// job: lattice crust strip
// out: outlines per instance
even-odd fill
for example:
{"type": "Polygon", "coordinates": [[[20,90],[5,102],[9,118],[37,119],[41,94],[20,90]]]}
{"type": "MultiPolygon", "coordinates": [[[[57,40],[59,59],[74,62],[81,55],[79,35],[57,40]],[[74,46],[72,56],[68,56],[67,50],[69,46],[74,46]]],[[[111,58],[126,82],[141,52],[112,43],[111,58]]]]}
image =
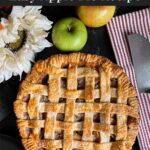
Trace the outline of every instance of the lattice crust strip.
{"type": "Polygon", "coordinates": [[[45,150],[61,150],[59,149],[67,150],[78,149],[85,150],[83,149],[96,150],[104,149],[111,150],[130,150],[137,134],[139,118],[137,108],[138,103],[135,90],[132,86],[127,77],[123,72],[122,69],[105,58],[100,56],[75,53],[77,54],[62,55],[58,55],[48,58],[47,60],[38,62],[34,67],[32,71],[22,83],[16,100],[14,104],[14,108],[17,118],[17,122],[24,146],[28,150],[34,150],[38,149],[45,150]]]}

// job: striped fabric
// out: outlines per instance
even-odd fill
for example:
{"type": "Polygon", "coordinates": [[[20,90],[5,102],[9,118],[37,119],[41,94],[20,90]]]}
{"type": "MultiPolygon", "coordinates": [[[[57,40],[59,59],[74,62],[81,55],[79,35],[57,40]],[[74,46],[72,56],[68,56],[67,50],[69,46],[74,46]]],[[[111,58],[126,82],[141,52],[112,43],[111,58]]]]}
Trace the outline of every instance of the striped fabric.
{"type": "MultiPolygon", "coordinates": [[[[137,33],[143,36],[149,40],[150,42],[150,8],[146,9],[131,13],[116,17],[115,17],[108,23],[107,28],[110,38],[115,55],[118,65],[120,65],[124,69],[126,73],[129,77],[132,83],[136,88],[137,90],[137,82],[136,84],[134,69],[132,63],[127,40],[127,36],[128,34],[137,33]]],[[[141,150],[150,150],[150,93],[138,93],[139,100],[139,104],[140,122],[140,127],[138,137],[139,144],[141,150]]]]}

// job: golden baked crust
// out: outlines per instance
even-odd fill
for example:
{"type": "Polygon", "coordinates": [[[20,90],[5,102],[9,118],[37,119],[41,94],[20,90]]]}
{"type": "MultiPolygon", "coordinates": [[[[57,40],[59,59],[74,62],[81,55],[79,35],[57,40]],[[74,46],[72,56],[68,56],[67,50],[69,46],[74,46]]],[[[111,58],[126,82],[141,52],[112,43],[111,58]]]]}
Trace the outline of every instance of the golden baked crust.
{"type": "Polygon", "coordinates": [[[131,149],[137,134],[139,124],[138,103],[136,91],[131,84],[127,76],[120,67],[114,64],[106,58],[100,56],[80,53],[74,53],[67,55],[55,55],[43,61],[40,61],[36,63],[31,72],[22,83],[20,87],[17,99],[14,103],[14,108],[17,118],[17,124],[22,138],[22,142],[26,150],[36,150],[41,149],[52,150],[56,149],[57,150],[61,149],[66,150],[78,149],[99,150],[129,150],[131,149]]]}

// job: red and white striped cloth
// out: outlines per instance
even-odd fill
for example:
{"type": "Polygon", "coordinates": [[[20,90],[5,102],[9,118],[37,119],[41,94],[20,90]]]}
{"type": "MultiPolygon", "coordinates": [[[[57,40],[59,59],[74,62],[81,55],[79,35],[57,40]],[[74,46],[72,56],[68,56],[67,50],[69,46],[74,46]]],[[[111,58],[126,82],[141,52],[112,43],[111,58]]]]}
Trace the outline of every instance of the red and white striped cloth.
{"type": "MultiPolygon", "coordinates": [[[[144,36],[146,38],[150,41],[150,8],[146,9],[131,13],[116,17],[112,18],[112,20],[108,23],[107,28],[110,38],[115,55],[118,65],[120,65],[124,70],[129,77],[133,85],[137,88],[137,82],[136,84],[134,69],[132,63],[128,45],[127,40],[127,36],[128,34],[137,33],[144,36]]],[[[138,137],[139,144],[141,150],[150,150],[150,93],[138,93],[139,103],[140,123],[140,127],[138,137]]]]}

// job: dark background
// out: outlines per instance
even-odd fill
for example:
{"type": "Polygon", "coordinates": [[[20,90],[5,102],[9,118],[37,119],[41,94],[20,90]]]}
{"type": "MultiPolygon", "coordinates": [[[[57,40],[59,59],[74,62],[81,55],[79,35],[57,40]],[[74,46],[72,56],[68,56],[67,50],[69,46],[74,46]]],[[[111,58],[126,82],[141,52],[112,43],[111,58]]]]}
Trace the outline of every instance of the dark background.
{"type": "Polygon", "coordinates": [[[127,0],[60,0],[60,3],[57,2],[57,0],[50,0],[52,1],[48,0],[0,0],[0,4],[3,5],[9,5],[7,4],[14,5],[37,5],[54,6],[58,5],[61,6],[71,6],[88,5],[110,5],[127,6],[147,6],[148,3],[149,5],[149,0],[130,0],[130,2],[127,0]]]}
{"type": "MultiPolygon", "coordinates": [[[[26,75],[24,73],[23,76],[21,80],[17,77],[13,77],[9,80],[0,84],[0,133],[3,134],[11,136],[15,138],[20,142],[20,139],[18,131],[16,125],[15,120],[15,116],[13,112],[13,101],[15,100],[20,82],[24,79],[26,75]]],[[[90,53],[104,56],[108,58],[115,63],[116,63],[113,51],[108,34],[105,26],[98,28],[87,28],[88,30],[88,41],[84,48],[83,48],[81,52],[88,53],[90,53]]],[[[53,6],[55,7],[43,7],[42,13],[55,23],[55,22],[61,18],[66,17],[73,17],[71,16],[77,17],[75,11],[75,7],[67,7],[63,6],[63,7],[53,6]]],[[[45,50],[40,53],[39,52],[36,56],[36,61],[40,59],[44,59],[53,54],[63,53],[59,51],[53,46],[53,47],[45,49],[45,50]]],[[[117,9],[115,15],[119,15],[138,10],[145,8],[146,7],[125,7],[121,6],[123,7],[117,7],[117,9]]],[[[137,139],[133,147],[133,150],[139,150],[139,147],[137,139]]],[[[51,42],[51,31],[48,38],[51,42]]],[[[3,146],[1,145],[0,145],[1,148],[3,146]]],[[[2,149],[5,150],[5,148],[2,149]]]]}

